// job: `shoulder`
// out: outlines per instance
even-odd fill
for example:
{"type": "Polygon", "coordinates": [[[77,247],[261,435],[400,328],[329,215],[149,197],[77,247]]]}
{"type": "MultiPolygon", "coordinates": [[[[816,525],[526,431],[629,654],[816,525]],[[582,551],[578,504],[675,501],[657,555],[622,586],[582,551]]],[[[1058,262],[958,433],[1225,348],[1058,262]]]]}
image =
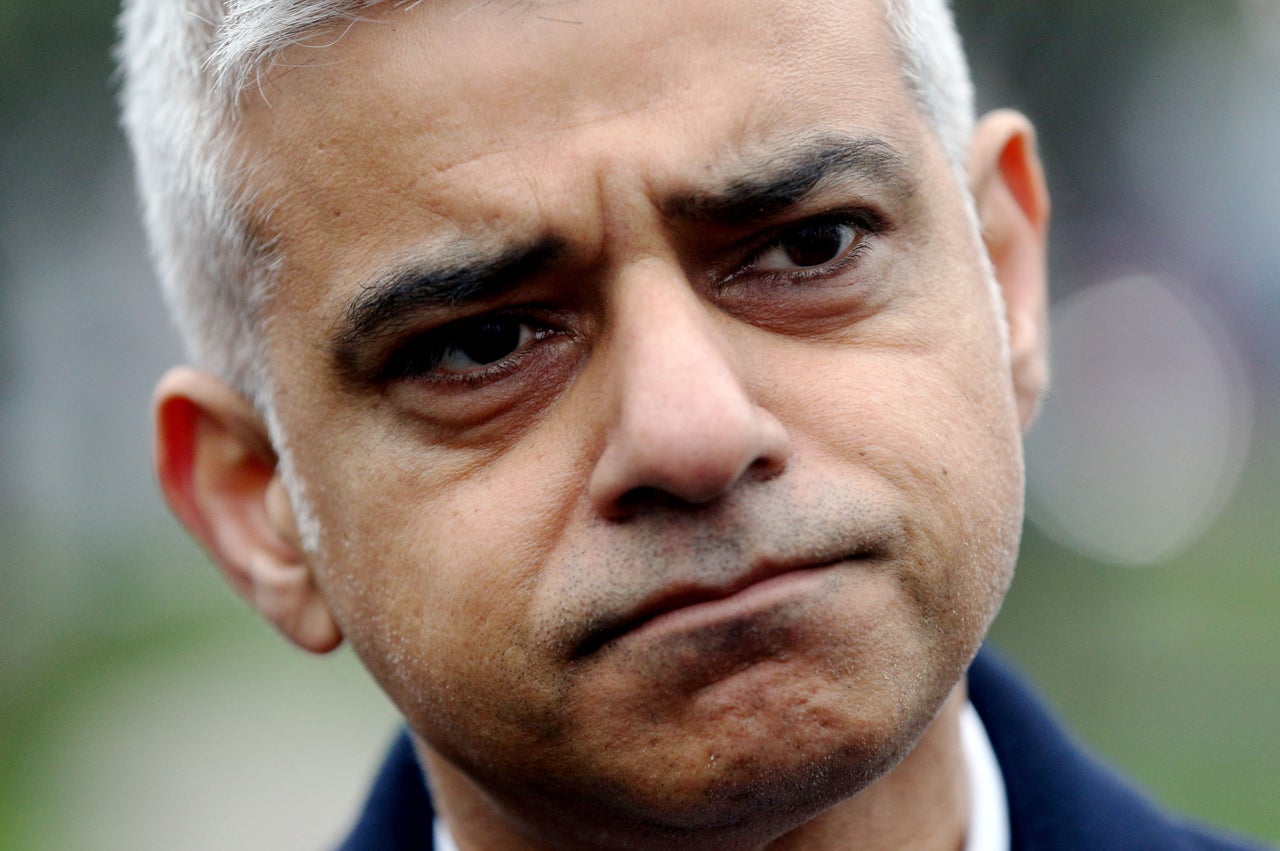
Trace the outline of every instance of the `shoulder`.
{"type": "Polygon", "coordinates": [[[407,732],[402,730],[395,739],[380,769],[357,823],[338,851],[396,851],[403,849],[433,849],[433,831],[434,812],[423,774],[407,732]]]}

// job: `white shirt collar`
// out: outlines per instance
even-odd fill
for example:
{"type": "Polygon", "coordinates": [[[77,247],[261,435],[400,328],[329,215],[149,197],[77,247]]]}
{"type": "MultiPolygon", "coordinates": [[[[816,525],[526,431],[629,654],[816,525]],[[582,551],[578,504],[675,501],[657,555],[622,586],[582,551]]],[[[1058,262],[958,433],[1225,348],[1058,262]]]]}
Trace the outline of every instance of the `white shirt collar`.
{"type": "MultiPolygon", "coordinates": [[[[1001,772],[983,723],[972,705],[967,703],[961,717],[961,740],[966,766],[967,783],[969,795],[968,812],[968,831],[964,851],[1010,851],[1009,818],[1006,793],[1001,772]]],[[[433,828],[436,851],[458,851],[455,841],[443,819],[436,817],[433,828]]]]}
{"type": "Polygon", "coordinates": [[[458,848],[451,833],[443,819],[438,814],[434,820],[433,830],[434,848],[438,851],[458,851],[458,848]]]}
{"type": "Polygon", "coordinates": [[[969,796],[968,831],[964,851],[1010,851],[1010,829],[1007,796],[1000,768],[984,725],[971,703],[967,703],[961,717],[961,741],[965,760],[969,796]]]}

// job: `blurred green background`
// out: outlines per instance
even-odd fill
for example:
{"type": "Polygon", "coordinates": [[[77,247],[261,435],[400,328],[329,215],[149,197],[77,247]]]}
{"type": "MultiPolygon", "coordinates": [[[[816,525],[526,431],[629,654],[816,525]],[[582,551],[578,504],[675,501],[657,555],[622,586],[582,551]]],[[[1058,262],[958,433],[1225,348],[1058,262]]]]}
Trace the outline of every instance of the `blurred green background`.
{"type": "MultiPolygon", "coordinates": [[[[1133,0],[1129,3],[959,0],[957,8],[985,106],[1015,105],[1036,119],[1054,196],[1055,389],[1029,442],[1030,510],[1019,574],[992,638],[1021,664],[1082,737],[1174,808],[1272,841],[1280,840],[1280,244],[1280,15],[1273,0],[1133,0]]],[[[115,121],[109,54],[114,4],[97,0],[0,0],[0,629],[0,848],[316,848],[333,841],[352,817],[395,716],[349,655],[313,660],[289,649],[239,603],[166,515],[150,481],[147,400],[159,371],[182,357],[155,291],[135,215],[129,169],[115,121]]]]}

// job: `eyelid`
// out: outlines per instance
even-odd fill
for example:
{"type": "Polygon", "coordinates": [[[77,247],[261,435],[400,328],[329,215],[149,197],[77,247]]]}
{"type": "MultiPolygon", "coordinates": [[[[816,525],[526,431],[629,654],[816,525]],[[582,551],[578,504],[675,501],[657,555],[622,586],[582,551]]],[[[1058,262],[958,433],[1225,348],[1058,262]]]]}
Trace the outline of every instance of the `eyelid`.
{"type": "Polygon", "coordinates": [[[887,219],[877,211],[864,207],[834,210],[784,223],[768,230],[762,237],[755,237],[752,241],[754,245],[727,275],[722,276],[718,284],[719,288],[727,287],[745,278],[754,277],[781,282],[813,280],[835,276],[847,270],[867,248],[867,239],[887,232],[891,227],[887,219]],[[859,232],[853,243],[838,257],[826,264],[807,268],[801,267],[790,271],[760,269],[755,265],[759,259],[778,246],[781,239],[790,232],[808,227],[819,227],[826,225],[847,225],[859,232]]]}
{"type": "Polygon", "coordinates": [[[568,324],[559,317],[561,312],[530,306],[478,313],[455,319],[409,333],[387,350],[376,372],[380,383],[403,381],[425,384],[443,391],[474,389],[496,382],[515,372],[528,361],[539,356],[540,350],[553,343],[555,339],[573,337],[568,324]],[[504,320],[515,321],[532,329],[531,338],[521,347],[496,361],[462,372],[439,371],[439,360],[455,343],[457,334],[469,325],[504,320]],[[431,364],[425,369],[416,368],[414,347],[430,347],[431,364]]]}

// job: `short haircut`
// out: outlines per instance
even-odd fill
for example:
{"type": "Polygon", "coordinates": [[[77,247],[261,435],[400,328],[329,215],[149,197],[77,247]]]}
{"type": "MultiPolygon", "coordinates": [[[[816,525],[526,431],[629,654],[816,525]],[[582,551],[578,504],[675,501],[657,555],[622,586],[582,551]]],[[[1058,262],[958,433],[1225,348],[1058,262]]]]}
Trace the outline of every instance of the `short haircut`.
{"type": "MultiPolygon", "coordinates": [[[[169,307],[193,361],[233,384],[265,413],[271,414],[270,376],[264,373],[261,318],[278,267],[271,245],[255,237],[249,217],[252,199],[243,196],[243,176],[249,167],[234,136],[234,118],[242,94],[280,53],[328,26],[353,25],[374,6],[411,6],[424,0],[125,0],[118,24],[120,33],[117,55],[122,73],[122,122],[134,156],[144,220],[153,260],[169,307]]],[[[961,175],[974,125],[973,92],[969,72],[947,0],[883,0],[907,85],[946,152],[957,175],[961,175]]]]}

